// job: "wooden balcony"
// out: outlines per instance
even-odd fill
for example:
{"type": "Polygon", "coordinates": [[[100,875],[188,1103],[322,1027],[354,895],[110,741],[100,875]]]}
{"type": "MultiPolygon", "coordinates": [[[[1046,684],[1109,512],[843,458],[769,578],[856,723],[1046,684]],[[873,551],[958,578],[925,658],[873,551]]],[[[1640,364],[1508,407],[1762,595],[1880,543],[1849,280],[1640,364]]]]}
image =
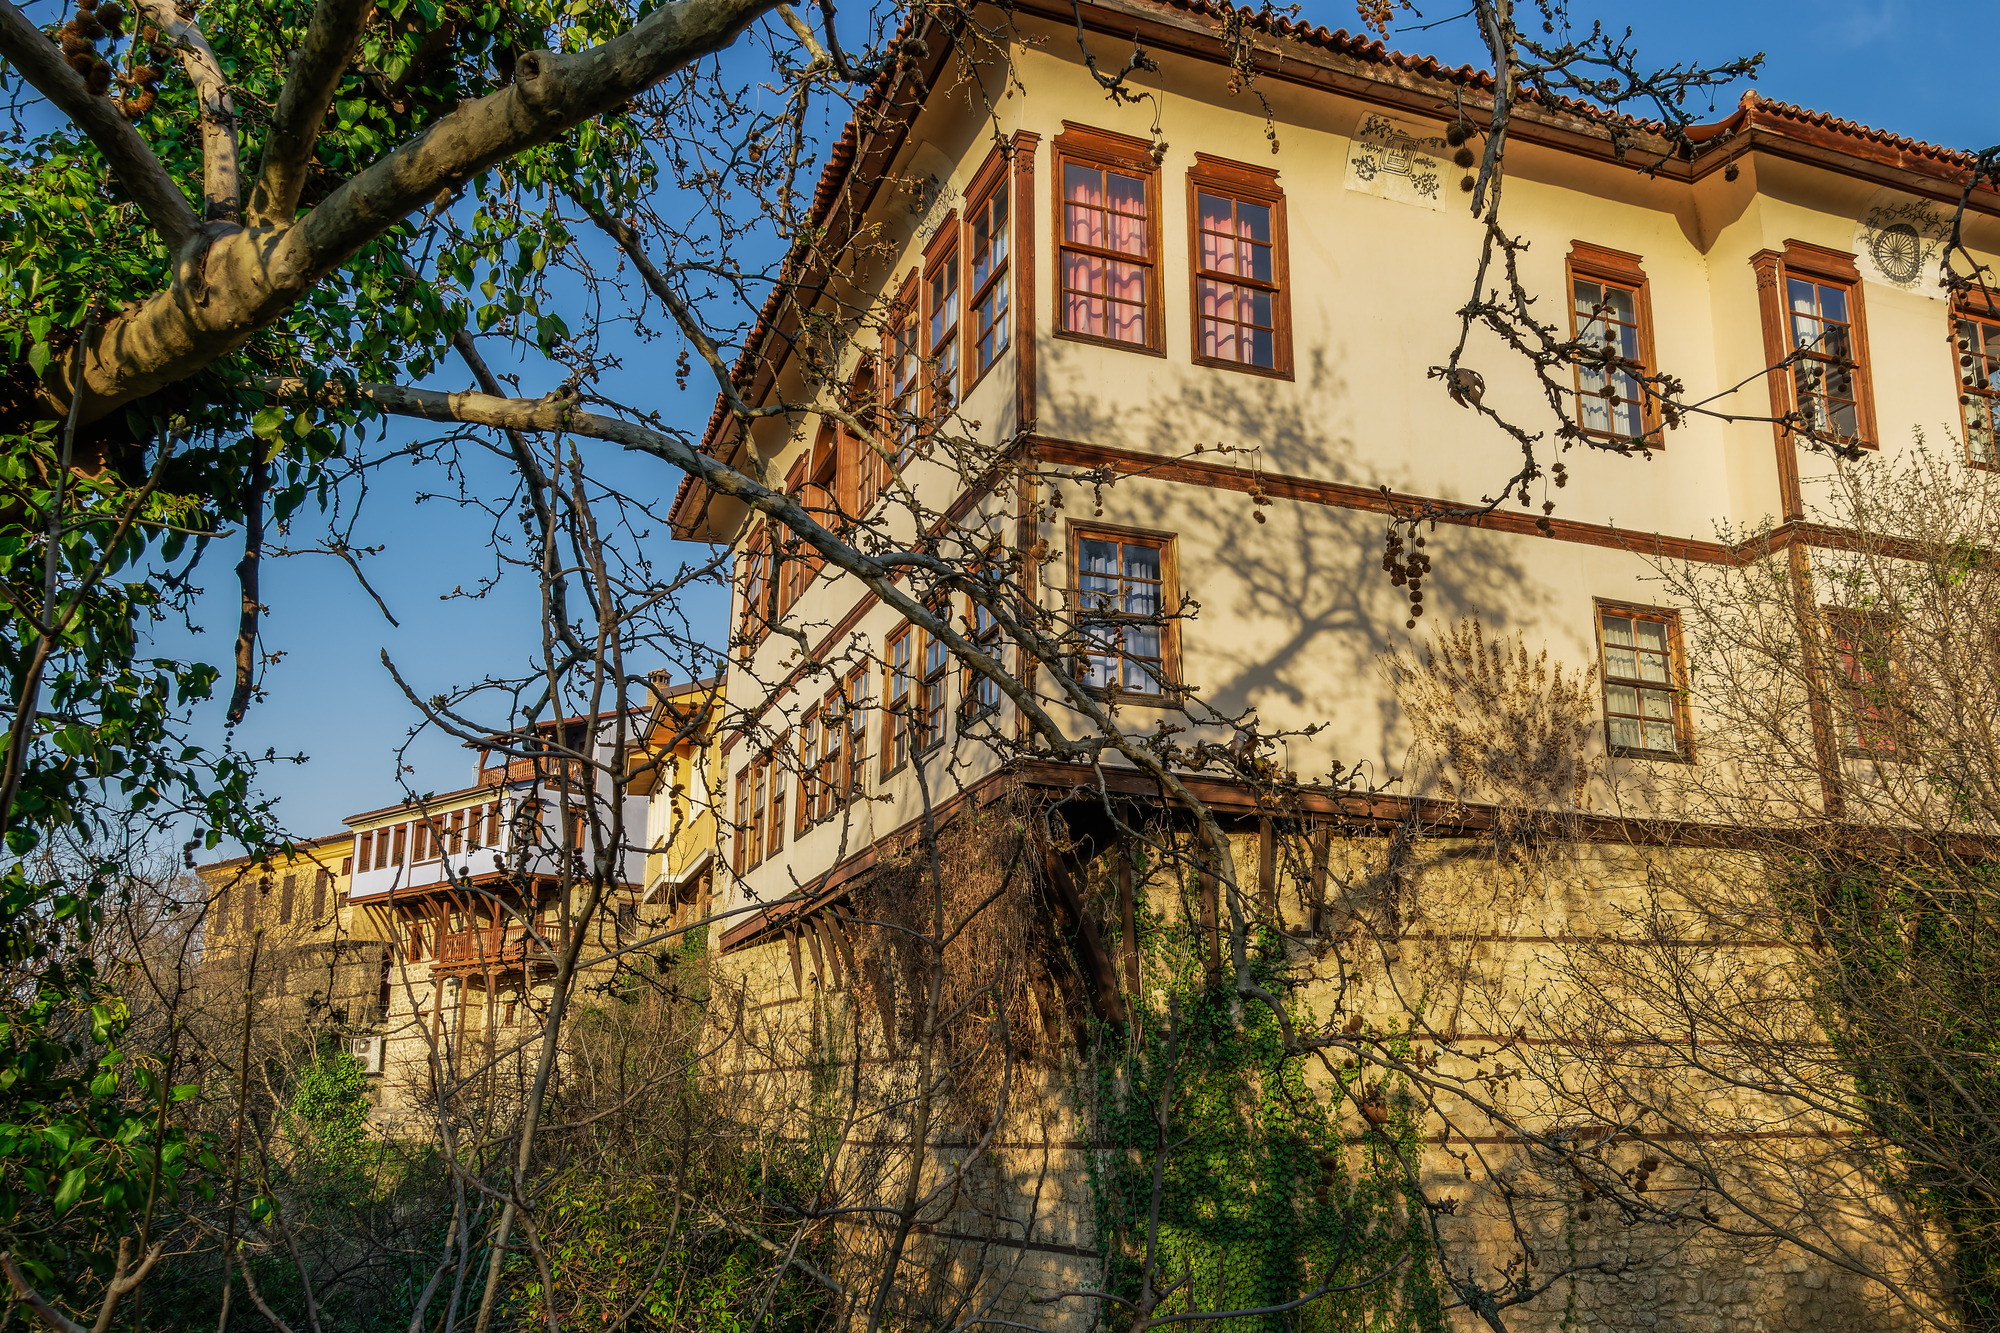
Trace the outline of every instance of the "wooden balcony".
{"type": "Polygon", "coordinates": [[[548,947],[530,937],[525,927],[516,923],[445,933],[438,937],[435,955],[432,961],[434,973],[467,973],[520,971],[530,967],[553,968],[554,962],[548,947]]]}

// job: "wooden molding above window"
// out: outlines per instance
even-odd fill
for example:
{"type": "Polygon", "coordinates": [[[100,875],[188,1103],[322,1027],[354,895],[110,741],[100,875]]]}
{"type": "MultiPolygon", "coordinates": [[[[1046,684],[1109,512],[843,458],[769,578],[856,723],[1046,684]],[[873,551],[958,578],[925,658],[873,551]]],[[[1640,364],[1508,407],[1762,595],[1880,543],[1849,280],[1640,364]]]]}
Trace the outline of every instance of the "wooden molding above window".
{"type": "Polygon", "coordinates": [[[1057,337],[1164,357],[1159,170],[1147,140],[1064,121],[1064,132],[1056,137],[1052,195],[1056,257],[1053,328],[1057,337]]]}
{"type": "Polygon", "coordinates": [[[1274,171],[1197,152],[1195,165],[1188,171],[1189,252],[1192,332],[1191,355],[1194,363],[1290,380],[1293,367],[1285,199],[1274,171]]]}
{"type": "Polygon", "coordinates": [[[1579,424],[1592,438],[1621,441],[1639,438],[1651,449],[1664,446],[1658,403],[1643,391],[1638,378],[1658,373],[1648,281],[1641,256],[1576,239],[1566,259],[1566,285],[1572,338],[1603,337],[1617,345],[1622,365],[1613,370],[1579,364],[1574,367],[1579,424]]]}

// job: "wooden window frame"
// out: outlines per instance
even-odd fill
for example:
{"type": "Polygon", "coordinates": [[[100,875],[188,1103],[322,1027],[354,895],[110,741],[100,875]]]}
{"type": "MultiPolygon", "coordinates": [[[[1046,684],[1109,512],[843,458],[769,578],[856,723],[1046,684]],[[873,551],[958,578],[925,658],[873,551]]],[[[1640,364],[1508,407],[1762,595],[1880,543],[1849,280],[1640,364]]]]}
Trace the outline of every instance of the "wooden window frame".
{"type": "MultiPolygon", "coordinates": [[[[1572,341],[1580,337],[1575,287],[1579,280],[1620,287],[1632,293],[1639,355],[1636,361],[1623,362],[1629,373],[1641,378],[1658,375],[1658,358],[1648,276],[1643,266],[1642,256],[1575,239],[1565,261],[1565,288],[1572,341]]],[[[1641,398],[1639,441],[1650,450],[1664,448],[1662,415],[1656,399],[1648,393],[1641,398]]],[[[1631,438],[1611,430],[1599,431],[1582,427],[1584,390],[1581,364],[1573,365],[1578,425],[1588,438],[1619,442],[1631,438]]]]}
{"type": "Polygon", "coordinates": [[[943,745],[950,727],[949,686],[951,658],[948,646],[940,639],[926,631],[919,631],[918,714],[922,719],[921,743],[917,752],[925,755],[943,745]]]}
{"type": "Polygon", "coordinates": [[[824,733],[824,705],[808,707],[798,724],[798,758],[799,766],[798,795],[793,814],[795,837],[804,834],[819,818],[822,801],[820,748],[824,733]]]}
{"type": "Polygon", "coordinates": [[[1054,153],[1052,177],[1053,234],[1055,276],[1052,284],[1054,312],[1050,327],[1057,338],[1162,357],[1166,356],[1162,275],[1163,260],[1159,171],[1149,141],[1064,120],[1062,132],[1051,142],[1054,153]],[[1150,279],[1145,304],[1146,340],[1134,342],[1067,328],[1064,254],[1071,250],[1118,262],[1140,262],[1130,255],[1067,243],[1065,223],[1064,167],[1071,163],[1100,170],[1111,170],[1143,180],[1148,208],[1146,265],[1150,279]]]}
{"type": "Polygon", "coordinates": [[[1593,600],[1595,637],[1598,656],[1601,714],[1604,722],[1607,751],[1612,757],[1671,763],[1694,763],[1694,752],[1687,671],[1680,615],[1678,609],[1599,598],[1593,600]],[[1672,695],[1672,728],[1676,746],[1674,753],[1616,744],[1612,739],[1609,691],[1614,684],[1668,692],[1672,695]],[[1612,676],[1603,622],[1607,615],[1662,624],[1666,627],[1669,659],[1667,685],[1637,677],[1612,676]]]}
{"type": "Polygon", "coordinates": [[[281,882],[279,918],[279,925],[289,925],[292,921],[296,899],[297,885],[297,872],[286,872],[281,882]]]}
{"type": "Polygon", "coordinates": [[[922,354],[923,331],[920,304],[920,271],[912,269],[889,304],[883,330],[878,391],[885,428],[878,425],[878,434],[886,433],[895,446],[893,464],[877,455],[876,464],[883,469],[877,480],[877,495],[888,489],[889,473],[905,468],[913,458],[924,412],[924,366],[922,354]],[[898,381],[906,373],[908,380],[898,381]]]}
{"type": "MultiPolygon", "coordinates": [[[[1005,696],[999,692],[997,683],[978,673],[968,664],[961,669],[961,689],[960,712],[961,724],[997,715],[1005,696]],[[990,688],[992,699],[982,698],[990,688]]],[[[987,621],[990,613],[967,595],[965,620],[968,640],[1004,665],[1005,644],[997,617],[987,621]]]]}
{"type": "MultiPolygon", "coordinates": [[[[1852,363],[1856,386],[1856,417],[1861,436],[1850,443],[1862,449],[1879,448],[1863,285],[1852,253],[1791,239],[1782,251],[1763,250],[1750,258],[1759,280],[1760,307],[1774,419],[1799,410],[1796,388],[1797,365],[1781,365],[1796,350],[1787,287],[1792,277],[1843,289],[1847,299],[1854,358],[1852,363]]],[[[1797,489],[1796,461],[1790,461],[1788,493],[1797,489]]],[[[1787,510],[1796,508],[1796,502],[1788,499],[1787,510]]],[[[1802,516],[1788,511],[1787,519],[1802,516]]]]}
{"type": "Polygon", "coordinates": [[[1947,327],[1968,466],[1987,471],[2000,470],[2000,308],[1985,293],[1960,292],[1952,302],[1947,327]],[[1983,460],[1974,449],[1971,409],[1976,400],[1985,402],[1987,416],[1988,454],[1983,460]],[[1961,327],[1974,325],[1980,345],[1961,345],[1961,327]],[[1987,386],[1981,388],[1975,381],[1975,365],[1984,360],[1987,386]]]}
{"type": "Polygon", "coordinates": [[[1902,678],[1900,629],[1886,614],[1850,608],[1826,607],[1822,609],[1827,628],[1827,647],[1833,672],[1833,688],[1842,699],[1837,720],[1839,751],[1848,758],[1890,763],[1905,762],[1896,742],[1900,728],[1892,713],[1907,706],[1908,692],[1902,678]],[[1870,670],[1864,675],[1856,646],[1862,625],[1887,641],[1881,669],[1887,676],[1886,699],[1867,704],[1858,701],[1866,690],[1879,688],[1870,670]],[[1878,729],[1888,731],[1887,737],[1870,741],[1868,732],[1878,729]],[[1864,727],[1863,718],[1873,716],[1872,726],[1864,727]]]}
{"type": "Polygon", "coordinates": [[[783,759],[790,751],[791,739],[789,735],[782,735],[775,747],[764,756],[764,763],[767,770],[768,802],[766,826],[767,839],[766,858],[774,857],[784,848],[786,836],[787,771],[783,759]]]}
{"type": "Polygon", "coordinates": [[[871,667],[865,663],[850,671],[842,683],[842,723],[846,728],[836,804],[841,809],[865,795],[871,667]]]}
{"type": "Polygon", "coordinates": [[[1238,371],[1280,380],[1294,378],[1286,197],[1277,180],[1277,171],[1196,152],[1194,166],[1186,173],[1189,239],[1191,360],[1197,365],[1238,371]],[[1274,364],[1269,367],[1202,354],[1201,286],[1205,280],[1270,291],[1272,303],[1274,364]],[[1199,197],[1204,192],[1270,209],[1273,280],[1269,283],[1201,268],[1201,220],[1199,197]]]}
{"type": "MultiPolygon", "coordinates": [[[[1181,605],[1176,533],[1119,525],[1070,520],[1067,524],[1065,551],[1069,574],[1065,596],[1072,615],[1080,622],[1086,613],[1081,586],[1080,541],[1087,538],[1153,546],[1160,551],[1161,669],[1166,689],[1145,692],[1122,688],[1117,691],[1119,700],[1152,705],[1176,703],[1184,683],[1181,667],[1180,618],[1169,614],[1181,605]]],[[[1120,683],[1122,687],[1124,654],[1118,653],[1120,683]]],[[[1098,694],[1112,693],[1101,687],[1089,687],[1098,694]]],[[[1104,655],[1084,652],[1079,655],[1084,658],[1104,655]]]]}
{"type": "MultiPolygon", "coordinates": [[[[836,502],[850,523],[863,522],[870,516],[883,490],[884,461],[874,448],[843,424],[836,429],[836,502]]],[[[846,411],[868,424],[870,433],[879,433],[885,415],[876,410],[876,358],[868,353],[850,379],[842,401],[846,411]]]]}
{"type": "Polygon", "coordinates": [[[357,834],[355,852],[355,862],[363,872],[371,870],[375,836],[374,831],[366,831],[357,834]]]}
{"type": "Polygon", "coordinates": [[[921,631],[906,622],[886,638],[884,644],[884,743],[882,749],[882,776],[886,778],[900,770],[921,751],[911,730],[918,678],[921,668],[920,643],[921,631]],[[904,660],[898,662],[897,647],[908,644],[904,660]]]}
{"type": "Polygon", "coordinates": [[[391,864],[400,868],[406,864],[407,839],[410,826],[407,822],[395,826],[393,832],[393,846],[391,864]]]}
{"type": "Polygon", "coordinates": [[[741,569],[738,580],[743,601],[739,622],[739,635],[744,642],[746,653],[753,652],[766,639],[770,628],[772,591],[771,583],[774,567],[770,525],[762,523],[746,537],[741,549],[741,569]]]}
{"type": "Polygon", "coordinates": [[[948,215],[925,251],[919,285],[922,371],[922,412],[924,421],[932,424],[960,405],[962,394],[965,307],[964,270],[959,233],[959,216],[955,210],[948,215]],[[939,276],[950,270],[950,290],[955,308],[949,323],[933,332],[939,314],[932,290],[939,276]],[[943,402],[940,386],[950,389],[951,401],[943,402]],[[942,361],[940,348],[949,355],[942,361]]]}
{"type": "Polygon", "coordinates": [[[962,303],[960,328],[962,374],[961,403],[1011,348],[1017,321],[1018,295],[1014,283],[1014,212],[1020,205],[1013,192],[1012,156],[1019,149],[1010,144],[996,146],[973,177],[964,195],[968,201],[962,225],[962,303]],[[982,296],[997,288],[1005,291],[1006,305],[996,325],[1003,331],[990,361],[981,359],[982,339],[978,319],[982,296]],[[978,253],[976,235],[981,221],[987,225],[989,250],[997,235],[1005,248],[1005,255],[981,283],[973,280],[978,253]],[[1007,216],[996,230],[989,213],[995,199],[1005,194],[1007,216]]]}

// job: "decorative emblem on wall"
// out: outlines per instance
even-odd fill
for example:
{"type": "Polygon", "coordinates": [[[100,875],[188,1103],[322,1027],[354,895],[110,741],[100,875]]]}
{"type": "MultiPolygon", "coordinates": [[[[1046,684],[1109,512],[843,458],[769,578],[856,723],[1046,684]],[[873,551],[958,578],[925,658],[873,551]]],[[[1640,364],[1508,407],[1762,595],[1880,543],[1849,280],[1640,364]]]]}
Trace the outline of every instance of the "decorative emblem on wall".
{"type": "Polygon", "coordinates": [[[1448,151],[1443,138],[1424,128],[1372,113],[1366,116],[1356,131],[1347,156],[1345,188],[1375,196],[1444,211],[1447,205],[1442,193],[1442,159],[1448,151]]]}
{"type": "Polygon", "coordinates": [[[1938,284],[1943,244],[1950,228],[1944,212],[1935,204],[1885,189],[1875,193],[1857,223],[1853,247],[1861,273],[1870,281],[1941,300],[1945,294],[1938,284]]]}

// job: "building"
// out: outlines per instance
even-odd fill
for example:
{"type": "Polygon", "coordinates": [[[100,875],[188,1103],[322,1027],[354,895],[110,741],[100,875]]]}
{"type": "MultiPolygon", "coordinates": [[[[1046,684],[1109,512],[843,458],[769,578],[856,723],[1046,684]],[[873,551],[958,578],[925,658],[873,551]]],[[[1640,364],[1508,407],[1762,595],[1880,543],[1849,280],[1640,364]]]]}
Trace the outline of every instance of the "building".
{"type": "Polygon", "coordinates": [[[348,818],[354,867],[349,899],[391,945],[385,1014],[385,1105],[391,1118],[433,1115],[441,1087],[527,1047],[545,1017],[549,985],[577,928],[587,933],[575,946],[579,957],[608,952],[635,928],[645,850],[637,838],[646,827],[647,800],[624,789],[621,756],[631,746],[630,717],[537,724],[530,740],[496,736],[480,747],[468,787],[411,798],[348,818]]]}
{"type": "Polygon", "coordinates": [[[211,984],[226,976],[233,991],[250,984],[267,1014],[275,1007],[305,1030],[347,1041],[379,1070],[379,1051],[374,1041],[387,1001],[388,941],[373,919],[350,903],[351,839],[344,833],[300,841],[262,861],[239,856],[202,867],[199,872],[211,895],[200,965],[203,979],[211,984]]]}
{"type": "MultiPolygon", "coordinates": [[[[719,749],[720,679],[710,678],[661,689],[644,727],[644,739],[635,747],[627,791],[647,798],[645,888],[640,905],[644,923],[672,929],[707,919],[711,911],[719,830],[715,794],[720,788],[719,749]]],[[[703,945],[707,932],[692,932],[703,945]]]]}
{"type": "MultiPolygon", "coordinates": [[[[1779,515],[1792,550],[1813,558],[1804,500],[1827,465],[1771,420],[1797,411],[1863,448],[1893,454],[1919,429],[1963,432],[1970,466],[1994,465],[1989,366],[2000,315],[1938,300],[1937,243],[1971,157],[1751,95],[1678,156],[1638,121],[1619,145],[1564,108],[1523,105],[1510,131],[1505,222],[1545,317],[1616,345],[1615,365],[1576,381],[1584,427],[1599,441],[1646,438],[1645,457],[1574,460],[1554,517],[1513,504],[1469,515],[1511,473],[1519,453],[1425,378],[1452,346],[1483,232],[1464,206],[1447,134],[1460,99],[1480,105],[1487,79],[1321,28],[1243,16],[1239,48],[1221,9],[1169,0],[1014,6],[984,66],[947,65],[960,49],[933,31],[924,60],[884,80],[835,147],[814,203],[837,273],[807,269],[815,313],[773,298],[738,372],[748,403],[825,402],[891,422],[954,411],[966,447],[879,460],[846,431],[799,414],[767,416],[743,431],[718,406],[706,450],[773,479],[832,522],[908,544],[915,522],[884,493],[906,483],[961,548],[985,540],[1040,554],[1034,595],[1057,623],[1096,627],[1083,673],[1133,735],[1178,722],[1188,693],[1276,729],[1326,725],[1291,741],[1277,763],[1309,778],[1355,762],[1397,773],[1411,739],[1378,663],[1429,625],[1471,615],[1600,672],[1605,762],[1630,772],[1691,760],[1675,608],[1654,604],[1648,558],[1734,559],[1716,531],[1779,515]],[[1382,575],[1385,524],[1428,504],[1448,515],[1429,531],[1419,597],[1382,575]],[[1622,377],[1664,369],[1684,379],[1688,398],[1732,405],[1661,432],[1622,377]],[[1079,32],[1103,63],[1139,44],[1158,65],[1135,102],[1111,100],[1079,49],[1079,32]],[[997,478],[1021,455],[1077,476],[1021,495],[964,463],[983,452],[997,478]],[[1232,74],[1246,51],[1259,71],[1252,96],[1232,74]],[[1185,596],[1200,614],[1159,623],[1185,596]],[[807,312],[842,328],[821,338],[807,312]]],[[[981,737],[1015,735],[1017,706],[852,578],[792,544],[738,501],[687,486],[674,509],[677,531],[736,551],[735,653],[723,687],[737,724],[719,742],[727,802],[717,908],[753,910],[720,933],[720,948],[766,1003],[840,989],[856,889],[940,807],[970,809],[1017,783],[1059,804],[1077,788],[1142,809],[1156,785],[1114,762],[1108,772],[1003,755],[981,737]]],[[[1802,1287],[1756,1272],[1739,1301],[1694,1282],[1651,1308],[1660,1317],[1710,1318],[1732,1304],[1846,1329],[1882,1325],[1863,1286],[1822,1277],[1802,1287]]],[[[1099,1017],[1145,996],[1137,962],[1113,955],[1118,922],[1062,889],[1099,1017]]],[[[1278,901],[1266,810],[1244,784],[1189,778],[1237,839],[1239,878],[1278,901]]],[[[1533,421],[1541,391],[1526,360],[1474,338],[1486,404],[1533,421]]],[[[1055,1283],[1096,1244],[1074,1199],[1037,1254],[1055,1283]]],[[[2000,196],[1982,187],[1970,204],[1967,239],[1987,263],[2000,251],[2000,196]]],[[[1409,813],[1405,796],[1312,810],[1387,832],[1409,813]]],[[[947,608],[972,639],[1008,651],[971,604],[947,608]]],[[[1063,807],[1080,842],[1094,829],[1086,800],[1063,807]]],[[[1065,718],[1064,701],[1031,676],[1042,706],[1065,718]]]]}

